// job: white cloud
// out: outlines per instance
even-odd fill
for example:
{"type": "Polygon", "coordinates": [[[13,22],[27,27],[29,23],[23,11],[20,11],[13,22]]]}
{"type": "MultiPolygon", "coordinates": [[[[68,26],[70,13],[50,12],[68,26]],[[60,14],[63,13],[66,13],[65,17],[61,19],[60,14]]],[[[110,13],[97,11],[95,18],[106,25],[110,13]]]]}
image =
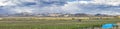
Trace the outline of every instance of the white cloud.
{"type": "Polygon", "coordinates": [[[92,3],[99,4],[103,4],[115,6],[119,6],[120,4],[120,0],[92,0],[92,3]]]}
{"type": "Polygon", "coordinates": [[[5,0],[0,0],[0,6],[6,6],[17,5],[11,2],[13,1],[5,0]]]}
{"type": "Polygon", "coordinates": [[[51,5],[53,6],[48,6],[40,8],[37,9],[39,10],[35,10],[36,12],[43,13],[57,13],[61,12],[61,6],[51,5]]]}
{"type": "Polygon", "coordinates": [[[80,10],[82,9],[78,7],[81,7],[79,5],[81,4],[77,2],[79,1],[75,1],[73,2],[68,2],[68,4],[64,4],[66,5],[62,6],[62,10],[63,10],[69,13],[78,13],[75,11],[80,10]]]}
{"type": "Polygon", "coordinates": [[[38,0],[21,0],[19,1],[26,2],[36,2],[38,0]]]}
{"type": "Polygon", "coordinates": [[[79,3],[86,4],[90,4],[88,3],[99,5],[108,5],[115,6],[119,6],[120,4],[120,0],[93,0],[89,1],[79,1],[79,3]]]}
{"type": "MultiPolygon", "coordinates": [[[[98,13],[111,14],[111,13],[116,14],[118,15],[120,12],[115,12],[114,9],[119,9],[118,7],[117,8],[113,7],[115,8],[109,8],[108,6],[110,5],[112,7],[112,6],[119,6],[120,4],[120,0],[96,0],[86,1],[82,0],[78,1],[74,1],[62,0],[0,0],[0,6],[4,6],[2,8],[11,12],[20,13],[24,12],[33,13],[47,13],[45,12],[50,13],[55,13],[62,12],[75,13],[79,13],[83,12],[88,13],[98,13]],[[37,3],[34,5],[30,6],[23,4],[27,2],[28,2],[37,3]],[[107,9],[111,9],[109,11],[111,12],[106,12],[106,10],[109,10],[107,9]],[[101,6],[102,4],[103,6],[101,6]],[[105,5],[106,6],[104,6],[104,5],[105,5]],[[111,10],[112,9],[114,10],[111,10]]],[[[118,11],[119,11],[120,10],[118,10],[118,11]]]]}
{"type": "Polygon", "coordinates": [[[13,12],[11,13],[23,13],[24,12],[33,13],[33,10],[37,9],[36,8],[36,6],[23,6],[21,5],[25,5],[21,3],[30,2],[35,2],[36,4],[36,1],[34,0],[0,0],[0,6],[4,6],[2,7],[1,8],[10,12],[7,12],[9,13],[13,12]]]}
{"type": "Polygon", "coordinates": [[[101,14],[105,14],[112,15],[120,15],[120,13],[119,12],[111,11],[104,11],[102,12],[101,13],[101,14]]]}
{"type": "Polygon", "coordinates": [[[12,8],[13,12],[18,13],[25,13],[23,12],[29,13],[33,13],[33,10],[35,9],[26,8],[22,7],[24,8],[17,8],[13,9],[12,8]]]}

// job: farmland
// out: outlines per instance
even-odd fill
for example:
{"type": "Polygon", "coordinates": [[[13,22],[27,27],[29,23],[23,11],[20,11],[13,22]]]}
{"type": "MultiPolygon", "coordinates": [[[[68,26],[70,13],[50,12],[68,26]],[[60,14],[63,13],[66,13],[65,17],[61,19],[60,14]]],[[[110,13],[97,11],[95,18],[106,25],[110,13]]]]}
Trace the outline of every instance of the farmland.
{"type": "Polygon", "coordinates": [[[92,18],[90,19],[86,17],[4,17],[0,19],[0,29],[85,29],[89,28],[98,27],[100,28],[102,24],[109,23],[113,23],[120,22],[120,19],[118,18],[101,18],[103,19],[96,18],[92,18]],[[81,18],[82,18],[82,19],[81,20],[81,18]]]}

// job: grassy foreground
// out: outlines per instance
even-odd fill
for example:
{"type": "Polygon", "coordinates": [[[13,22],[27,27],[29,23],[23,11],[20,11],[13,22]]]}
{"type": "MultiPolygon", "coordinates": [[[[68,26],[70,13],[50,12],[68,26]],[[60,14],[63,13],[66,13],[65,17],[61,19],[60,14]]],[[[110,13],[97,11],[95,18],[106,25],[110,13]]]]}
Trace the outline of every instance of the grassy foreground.
{"type": "Polygon", "coordinates": [[[60,19],[59,17],[59,20],[55,19],[48,19],[50,20],[46,19],[42,19],[30,18],[2,18],[4,19],[0,19],[0,29],[85,29],[89,28],[98,27],[100,28],[102,24],[107,23],[113,23],[120,22],[120,19],[114,19],[116,18],[111,19],[107,18],[109,19],[82,19],[80,22],[78,19],[74,19],[72,18],[65,20],[67,19],[60,19]]]}

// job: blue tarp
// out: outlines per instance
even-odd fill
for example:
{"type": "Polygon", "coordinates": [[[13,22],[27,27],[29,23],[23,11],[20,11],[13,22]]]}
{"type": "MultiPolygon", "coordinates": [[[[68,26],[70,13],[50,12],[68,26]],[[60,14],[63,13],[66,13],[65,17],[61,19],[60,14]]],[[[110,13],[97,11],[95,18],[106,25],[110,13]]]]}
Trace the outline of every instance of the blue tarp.
{"type": "Polygon", "coordinates": [[[114,24],[106,24],[102,25],[102,28],[113,28],[114,26],[114,24]]]}

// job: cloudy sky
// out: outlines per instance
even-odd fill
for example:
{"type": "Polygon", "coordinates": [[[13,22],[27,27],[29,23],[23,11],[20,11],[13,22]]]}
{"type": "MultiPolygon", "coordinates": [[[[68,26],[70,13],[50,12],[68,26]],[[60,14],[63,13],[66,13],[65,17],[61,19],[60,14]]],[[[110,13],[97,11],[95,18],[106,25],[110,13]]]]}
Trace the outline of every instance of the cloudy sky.
{"type": "Polygon", "coordinates": [[[103,14],[116,15],[120,15],[120,0],[0,0],[0,14],[4,14],[8,13],[6,14],[20,13],[25,13],[23,12],[32,13],[74,13],[72,14],[76,13],[80,13],[95,14],[99,14],[97,13],[103,14]]]}

